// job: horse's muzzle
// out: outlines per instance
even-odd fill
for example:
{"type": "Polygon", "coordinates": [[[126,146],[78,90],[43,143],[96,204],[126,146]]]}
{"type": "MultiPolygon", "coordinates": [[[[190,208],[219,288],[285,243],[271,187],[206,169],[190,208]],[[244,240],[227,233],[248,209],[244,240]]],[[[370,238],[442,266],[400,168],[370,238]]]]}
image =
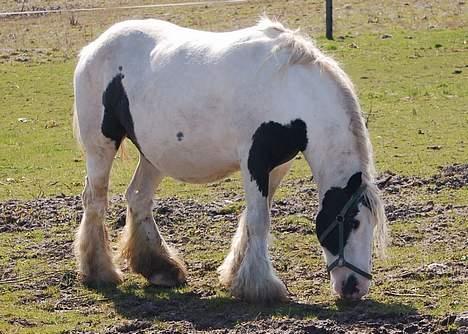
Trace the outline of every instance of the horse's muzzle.
{"type": "Polygon", "coordinates": [[[370,284],[370,280],[364,277],[356,275],[352,273],[343,277],[345,279],[338,279],[332,282],[333,287],[334,291],[340,296],[338,297],[349,300],[359,300],[368,293],[370,284]]]}

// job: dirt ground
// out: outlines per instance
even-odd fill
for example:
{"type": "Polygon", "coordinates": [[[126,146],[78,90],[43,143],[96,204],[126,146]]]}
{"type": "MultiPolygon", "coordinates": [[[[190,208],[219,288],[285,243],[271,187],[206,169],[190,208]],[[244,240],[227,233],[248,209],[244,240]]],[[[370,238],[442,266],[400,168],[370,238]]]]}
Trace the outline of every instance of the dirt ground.
{"type": "MultiPolygon", "coordinates": [[[[188,263],[190,290],[163,290],[148,286],[131,285],[124,288],[102,288],[97,290],[100,296],[83,293],[74,271],[72,250],[73,234],[83,213],[80,196],[62,196],[25,201],[11,200],[0,203],[0,233],[22,232],[38,230],[45,232],[45,238],[18,251],[0,266],[0,290],[29,292],[20,299],[19,304],[37,303],[41,300],[54,300],[50,306],[55,313],[73,309],[89,315],[97,311],[102,303],[111,303],[114,314],[119,320],[104,329],[104,333],[185,333],[190,332],[235,333],[468,333],[468,313],[449,313],[442,316],[430,316],[402,303],[388,305],[369,299],[354,303],[336,302],[333,308],[321,303],[307,303],[307,296],[312,290],[303,289],[299,282],[310,280],[321,286],[327,285],[327,277],[324,268],[312,273],[307,268],[288,270],[288,261],[293,261],[290,256],[280,257],[274,250],[272,256],[281,277],[292,291],[292,302],[278,306],[252,306],[219,294],[215,271],[221,260],[201,259],[201,252],[220,252],[220,259],[227,250],[242,206],[242,196],[225,192],[225,198],[218,202],[208,203],[172,198],[157,199],[155,203],[154,215],[164,236],[182,252],[188,263]],[[18,273],[15,267],[16,258],[46,258],[48,262],[67,263],[70,269],[44,272],[32,281],[18,273]],[[56,287],[59,292],[57,296],[51,296],[50,286],[56,287]],[[168,298],[153,298],[162,291],[168,298]]],[[[466,250],[468,231],[462,229],[455,235],[448,233],[444,228],[452,217],[447,212],[464,217],[468,217],[468,206],[441,205],[430,201],[414,201],[402,196],[408,192],[435,194],[449,189],[459,189],[468,185],[468,164],[456,164],[441,169],[439,174],[429,178],[405,177],[387,172],[381,175],[380,180],[386,202],[386,211],[390,223],[415,219],[430,219],[430,230],[423,236],[414,229],[393,231],[392,236],[392,247],[405,247],[417,243],[446,243],[448,248],[466,250]]],[[[279,219],[286,216],[314,217],[317,208],[315,187],[309,179],[287,181],[286,186],[298,189],[293,196],[276,201],[272,213],[274,234],[301,236],[315,239],[314,223],[305,224],[301,221],[279,219]]],[[[468,284],[468,269],[465,262],[454,261],[438,265],[409,267],[386,274],[388,280],[423,280],[429,277],[449,277],[454,284],[468,284]]],[[[110,203],[108,223],[112,240],[116,239],[125,222],[125,203],[121,197],[113,197],[110,203]]],[[[25,318],[11,316],[8,323],[24,328],[32,328],[41,324],[25,318]]],[[[72,330],[67,333],[86,333],[80,330],[72,330]]]]}

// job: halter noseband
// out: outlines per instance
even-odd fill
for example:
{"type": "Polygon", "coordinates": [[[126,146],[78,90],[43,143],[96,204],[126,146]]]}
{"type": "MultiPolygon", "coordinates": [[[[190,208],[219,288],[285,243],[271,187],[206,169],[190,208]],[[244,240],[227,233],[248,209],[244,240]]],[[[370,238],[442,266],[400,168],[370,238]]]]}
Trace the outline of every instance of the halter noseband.
{"type": "Polygon", "coordinates": [[[339,242],[339,247],[338,258],[331,264],[327,266],[328,274],[337,267],[346,267],[350,269],[356,273],[370,280],[372,279],[372,275],[364,271],[345,260],[344,255],[344,225],[346,213],[361,200],[363,194],[367,186],[362,185],[352,196],[344,206],[333,222],[327,228],[324,232],[319,239],[321,245],[323,242],[334,229],[338,226],[339,242]]]}

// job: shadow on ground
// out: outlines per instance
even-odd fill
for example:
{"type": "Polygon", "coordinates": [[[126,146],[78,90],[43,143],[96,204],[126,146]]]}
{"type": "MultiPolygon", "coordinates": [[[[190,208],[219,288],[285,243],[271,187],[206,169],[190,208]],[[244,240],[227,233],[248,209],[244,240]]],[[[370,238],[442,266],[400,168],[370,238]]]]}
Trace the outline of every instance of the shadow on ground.
{"type": "Polygon", "coordinates": [[[406,318],[419,315],[414,308],[399,303],[391,304],[384,304],[369,299],[357,302],[344,302],[338,301],[334,304],[309,304],[294,302],[273,305],[269,306],[253,305],[227,297],[218,296],[209,298],[203,298],[192,292],[182,292],[177,289],[165,289],[149,286],[143,288],[136,284],[120,288],[100,288],[95,290],[113,303],[117,313],[130,320],[136,319],[140,320],[180,322],[190,322],[195,330],[214,329],[230,329],[243,322],[275,317],[293,319],[329,319],[339,324],[352,324],[358,322],[377,322],[381,324],[389,324],[402,323],[402,315],[406,318]]]}

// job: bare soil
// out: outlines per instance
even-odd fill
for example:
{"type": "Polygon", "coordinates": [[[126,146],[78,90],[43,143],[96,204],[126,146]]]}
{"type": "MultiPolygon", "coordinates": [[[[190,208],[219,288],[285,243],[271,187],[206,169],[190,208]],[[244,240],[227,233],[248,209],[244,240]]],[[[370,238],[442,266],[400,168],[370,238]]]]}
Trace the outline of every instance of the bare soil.
{"type": "MultiPolygon", "coordinates": [[[[15,260],[27,258],[44,258],[51,262],[73,261],[72,251],[73,233],[81,219],[82,205],[79,196],[59,196],[26,201],[11,200],[0,203],[0,233],[13,233],[40,230],[45,231],[45,238],[10,257],[9,261],[0,267],[0,291],[5,288],[30,292],[19,300],[19,304],[25,304],[54,301],[47,306],[58,312],[77,310],[88,315],[98,310],[100,303],[112,303],[116,313],[126,319],[106,328],[104,333],[185,333],[189,332],[240,333],[467,333],[467,327],[453,325],[458,314],[447,314],[442,317],[431,317],[403,304],[384,304],[368,299],[354,303],[336,302],[336,309],[330,309],[329,305],[302,302],[309,291],[296,290],[289,305],[255,306],[217,295],[215,269],[220,263],[214,260],[189,259],[191,291],[167,290],[169,298],[153,298],[161,289],[145,286],[143,293],[134,293],[138,286],[125,289],[111,288],[99,288],[100,299],[82,292],[75,270],[60,270],[41,274],[33,281],[19,275],[14,268],[15,260]],[[59,297],[53,297],[48,289],[51,285],[59,289],[59,297]],[[162,332],[160,322],[165,323],[162,332]]],[[[421,242],[447,244],[448,248],[466,249],[467,230],[452,236],[446,230],[447,222],[454,217],[447,212],[468,217],[468,206],[438,205],[431,201],[419,202],[399,197],[402,192],[417,189],[433,194],[448,189],[459,189],[468,185],[468,164],[457,164],[441,168],[439,174],[429,178],[405,177],[386,172],[380,178],[390,224],[399,221],[430,217],[431,223],[392,234],[392,246],[403,247],[421,242]]],[[[242,197],[228,194],[219,202],[205,203],[175,198],[163,198],[156,201],[153,213],[164,236],[184,254],[199,251],[225,252],[236,227],[238,216],[242,207],[242,197]],[[211,227],[216,226],[216,233],[211,227]]],[[[292,233],[306,237],[315,234],[313,219],[317,209],[315,185],[308,179],[287,182],[287,186],[297,190],[293,196],[276,202],[272,211],[274,233],[292,233]],[[310,219],[310,224],[281,219],[291,215],[310,219]]],[[[387,276],[395,282],[410,279],[420,280],[433,277],[448,277],[455,283],[468,284],[468,270],[465,262],[453,261],[446,263],[393,271],[387,276]]],[[[122,197],[114,197],[110,202],[108,217],[111,236],[115,240],[125,221],[125,203],[122,197]]],[[[282,275],[288,285],[306,277],[322,286],[328,279],[324,269],[312,273],[305,269],[282,275]]],[[[24,328],[42,325],[31,320],[15,317],[8,320],[10,324],[24,328]]],[[[279,268],[287,268],[288,263],[274,263],[279,268]]],[[[75,330],[67,333],[85,333],[75,330]]]]}

